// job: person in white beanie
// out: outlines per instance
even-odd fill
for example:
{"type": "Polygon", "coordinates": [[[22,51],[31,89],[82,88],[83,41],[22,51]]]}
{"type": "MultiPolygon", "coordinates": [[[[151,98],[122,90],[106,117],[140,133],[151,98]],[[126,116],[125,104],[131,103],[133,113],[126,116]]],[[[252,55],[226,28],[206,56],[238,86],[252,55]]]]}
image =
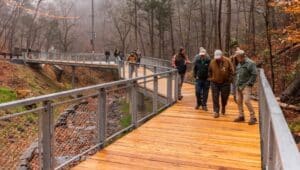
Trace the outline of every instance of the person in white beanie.
{"type": "Polygon", "coordinates": [[[216,50],[214,54],[214,58],[211,62],[209,66],[209,79],[211,82],[212,93],[213,103],[214,118],[218,118],[220,115],[220,106],[219,99],[221,95],[221,112],[224,116],[226,112],[226,107],[230,93],[230,85],[233,79],[234,71],[233,66],[229,58],[224,57],[222,51],[220,50],[216,50]]]}
{"type": "Polygon", "coordinates": [[[197,111],[201,105],[202,107],[202,109],[206,111],[208,110],[207,107],[207,102],[210,84],[209,80],[208,79],[208,69],[210,62],[211,61],[209,56],[207,54],[206,50],[202,47],[200,47],[200,49],[199,54],[198,54],[194,57],[193,68],[193,75],[195,79],[195,86],[196,98],[197,102],[195,108],[197,111]]]}
{"type": "Polygon", "coordinates": [[[238,122],[244,122],[245,120],[243,105],[243,103],[245,103],[250,113],[250,119],[248,123],[249,125],[253,125],[256,124],[257,120],[256,118],[254,109],[251,102],[251,92],[252,88],[256,81],[257,75],[257,70],[256,65],[252,60],[247,57],[246,56],[244,51],[242,50],[237,50],[236,52],[236,56],[239,64],[238,64],[236,73],[236,77],[237,97],[237,102],[239,110],[239,116],[233,121],[238,122]]]}

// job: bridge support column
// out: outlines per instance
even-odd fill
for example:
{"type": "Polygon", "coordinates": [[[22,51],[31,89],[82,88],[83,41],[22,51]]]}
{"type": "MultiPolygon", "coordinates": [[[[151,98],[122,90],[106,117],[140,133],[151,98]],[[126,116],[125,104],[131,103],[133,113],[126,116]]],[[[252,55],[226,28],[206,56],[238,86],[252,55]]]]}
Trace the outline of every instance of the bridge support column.
{"type": "Polygon", "coordinates": [[[53,109],[52,102],[50,101],[46,101],[44,104],[45,112],[41,114],[39,114],[39,119],[40,137],[41,137],[39,145],[42,157],[40,159],[40,164],[42,168],[42,169],[53,170],[54,168],[54,154],[53,135],[54,129],[53,124],[54,120],[53,113],[53,109]]]}
{"type": "Polygon", "coordinates": [[[75,78],[76,74],[75,71],[75,66],[72,66],[72,89],[76,88],[75,87],[75,78]]]}

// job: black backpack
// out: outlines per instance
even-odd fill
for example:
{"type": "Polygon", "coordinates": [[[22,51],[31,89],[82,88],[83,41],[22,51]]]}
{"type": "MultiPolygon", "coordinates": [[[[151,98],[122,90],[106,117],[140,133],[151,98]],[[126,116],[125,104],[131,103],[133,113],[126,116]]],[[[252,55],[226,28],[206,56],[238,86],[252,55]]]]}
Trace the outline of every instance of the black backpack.
{"type": "Polygon", "coordinates": [[[176,56],[175,59],[175,65],[177,69],[179,74],[185,74],[187,69],[186,62],[184,56],[180,55],[182,56],[176,56]]]}

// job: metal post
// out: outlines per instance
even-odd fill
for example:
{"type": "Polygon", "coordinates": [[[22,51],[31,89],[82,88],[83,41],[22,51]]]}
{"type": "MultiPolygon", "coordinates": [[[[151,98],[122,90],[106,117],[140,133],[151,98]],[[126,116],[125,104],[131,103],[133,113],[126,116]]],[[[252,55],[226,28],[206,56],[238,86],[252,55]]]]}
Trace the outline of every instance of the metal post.
{"type": "Polygon", "coordinates": [[[145,77],[146,75],[147,74],[146,71],[146,65],[143,65],[143,75],[145,78],[144,79],[144,90],[146,90],[146,84],[147,78],[145,77]]]}
{"type": "Polygon", "coordinates": [[[175,101],[178,101],[178,89],[179,87],[178,82],[179,84],[178,79],[178,74],[176,71],[175,76],[175,82],[174,80],[175,86],[175,90],[174,88],[175,92],[175,96],[174,97],[175,101]]]}
{"type": "Polygon", "coordinates": [[[54,131],[53,126],[53,109],[51,101],[45,101],[44,104],[45,112],[40,114],[40,119],[39,124],[41,141],[40,144],[40,149],[41,157],[40,161],[41,169],[50,170],[54,169],[54,160],[53,155],[54,151],[53,138],[54,140],[53,131],[54,131]]]}
{"type": "Polygon", "coordinates": [[[104,144],[106,136],[106,117],[107,113],[106,102],[106,92],[104,88],[99,90],[98,99],[97,114],[96,119],[98,132],[97,130],[97,141],[98,143],[102,143],[104,144]]]}
{"type": "Polygon", "coordinates": [[[75,78],[76,74],[75,71],[75,66],[72,66],[72,89],[76,88],[75,87],[75,78]]]}
{"type": "Polygon", "coordinates": [[[132,63],[128,63],[129,79],[131,79],[133,75],[133,70],[134,72],[133,68],[132,64],[133,65],[132,63]]]}
{"type": "Polygon", "coordinates": [[[120,61],[122,62],[122,65],[123,69],[122,67],[123,71],[123,79],[127,78],[124,76],[126,76],[125,73],[125,62],[124,61],[120,61]]]}
{"type": "Polygon", "coordinates": [[[171,105],[172,103],[172,75],[173,77],[172,73],[169,73],[167,79],[167,94],[168,104],[171,105]]]}
{"type": "Polygon", "coordinates": [[[153,89],[153,113],[157,113],[158,109],[158,77],[156,76],[154,76],[153,89]]]}
{"type": "Polygon", "coordinates": [[[137,119],[137,89],[136,91],[137,87],[137,82],[133,82],[132,86],[131,84],[130,95],[130,112],[132,116],[132,124],[136,127],[138,126],[137,119]]]}

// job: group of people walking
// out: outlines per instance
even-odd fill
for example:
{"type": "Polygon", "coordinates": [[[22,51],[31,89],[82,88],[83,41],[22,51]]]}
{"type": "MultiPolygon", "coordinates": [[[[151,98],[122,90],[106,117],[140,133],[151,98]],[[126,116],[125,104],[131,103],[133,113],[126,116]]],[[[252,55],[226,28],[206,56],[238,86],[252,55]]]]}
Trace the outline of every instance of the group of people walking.
{"type": "MultiPolygon", "coordinates": [[[[115,59],[116,62],[120,61],[124,61],[124,57],[125,57],[123,52],[121,51],[120,51],[117,47],[114,51],[113,55],[115,59]]],[[[105,55],[106,63],[109,63],[109,59],[111,56],[111,55],[110,51],[106,50],[108,51],[105,51],[105,55]]]]}
{"type": "MultiPolygon", "coordinates": [[[[239,48],[236,48],[234,55],[229,58],[223,55],[221,50],[215,50],[213,59],[211,59],[206,50],[202,47],[201,47],[198,54],[194,58],[193,63],[193,76],[195,79],[196,103],[195,109],[202,109],[208,112],[207,103],[210,87],[212,92],[213,110],[213,118],[219,118],[220,114],[225,115],[226,113],[226,108],[232,86],[234,96],[239,109],[239,116],[233,121],[238,122],[244,122],[245,120],[243,105],[245,103],[250,113],[250,119],[248,123],[250,125],[256,124],[257,120],[255,116],[255,112],[251,103],[251,90],[256,80],[257,74],[256,64],[246,56],[245,52],[239,48]],[[219,102],[221,97],[221,103],[219,102]]],[[[183,97],[181,92],[182,86],[187,68],[187,64],[191,63],[185,53],[184,48],[180,48],[178,54],[174,55],[172,59],[173,67],[177,69],[179,76],[178,99],[182,100],[183,97]]]]}

